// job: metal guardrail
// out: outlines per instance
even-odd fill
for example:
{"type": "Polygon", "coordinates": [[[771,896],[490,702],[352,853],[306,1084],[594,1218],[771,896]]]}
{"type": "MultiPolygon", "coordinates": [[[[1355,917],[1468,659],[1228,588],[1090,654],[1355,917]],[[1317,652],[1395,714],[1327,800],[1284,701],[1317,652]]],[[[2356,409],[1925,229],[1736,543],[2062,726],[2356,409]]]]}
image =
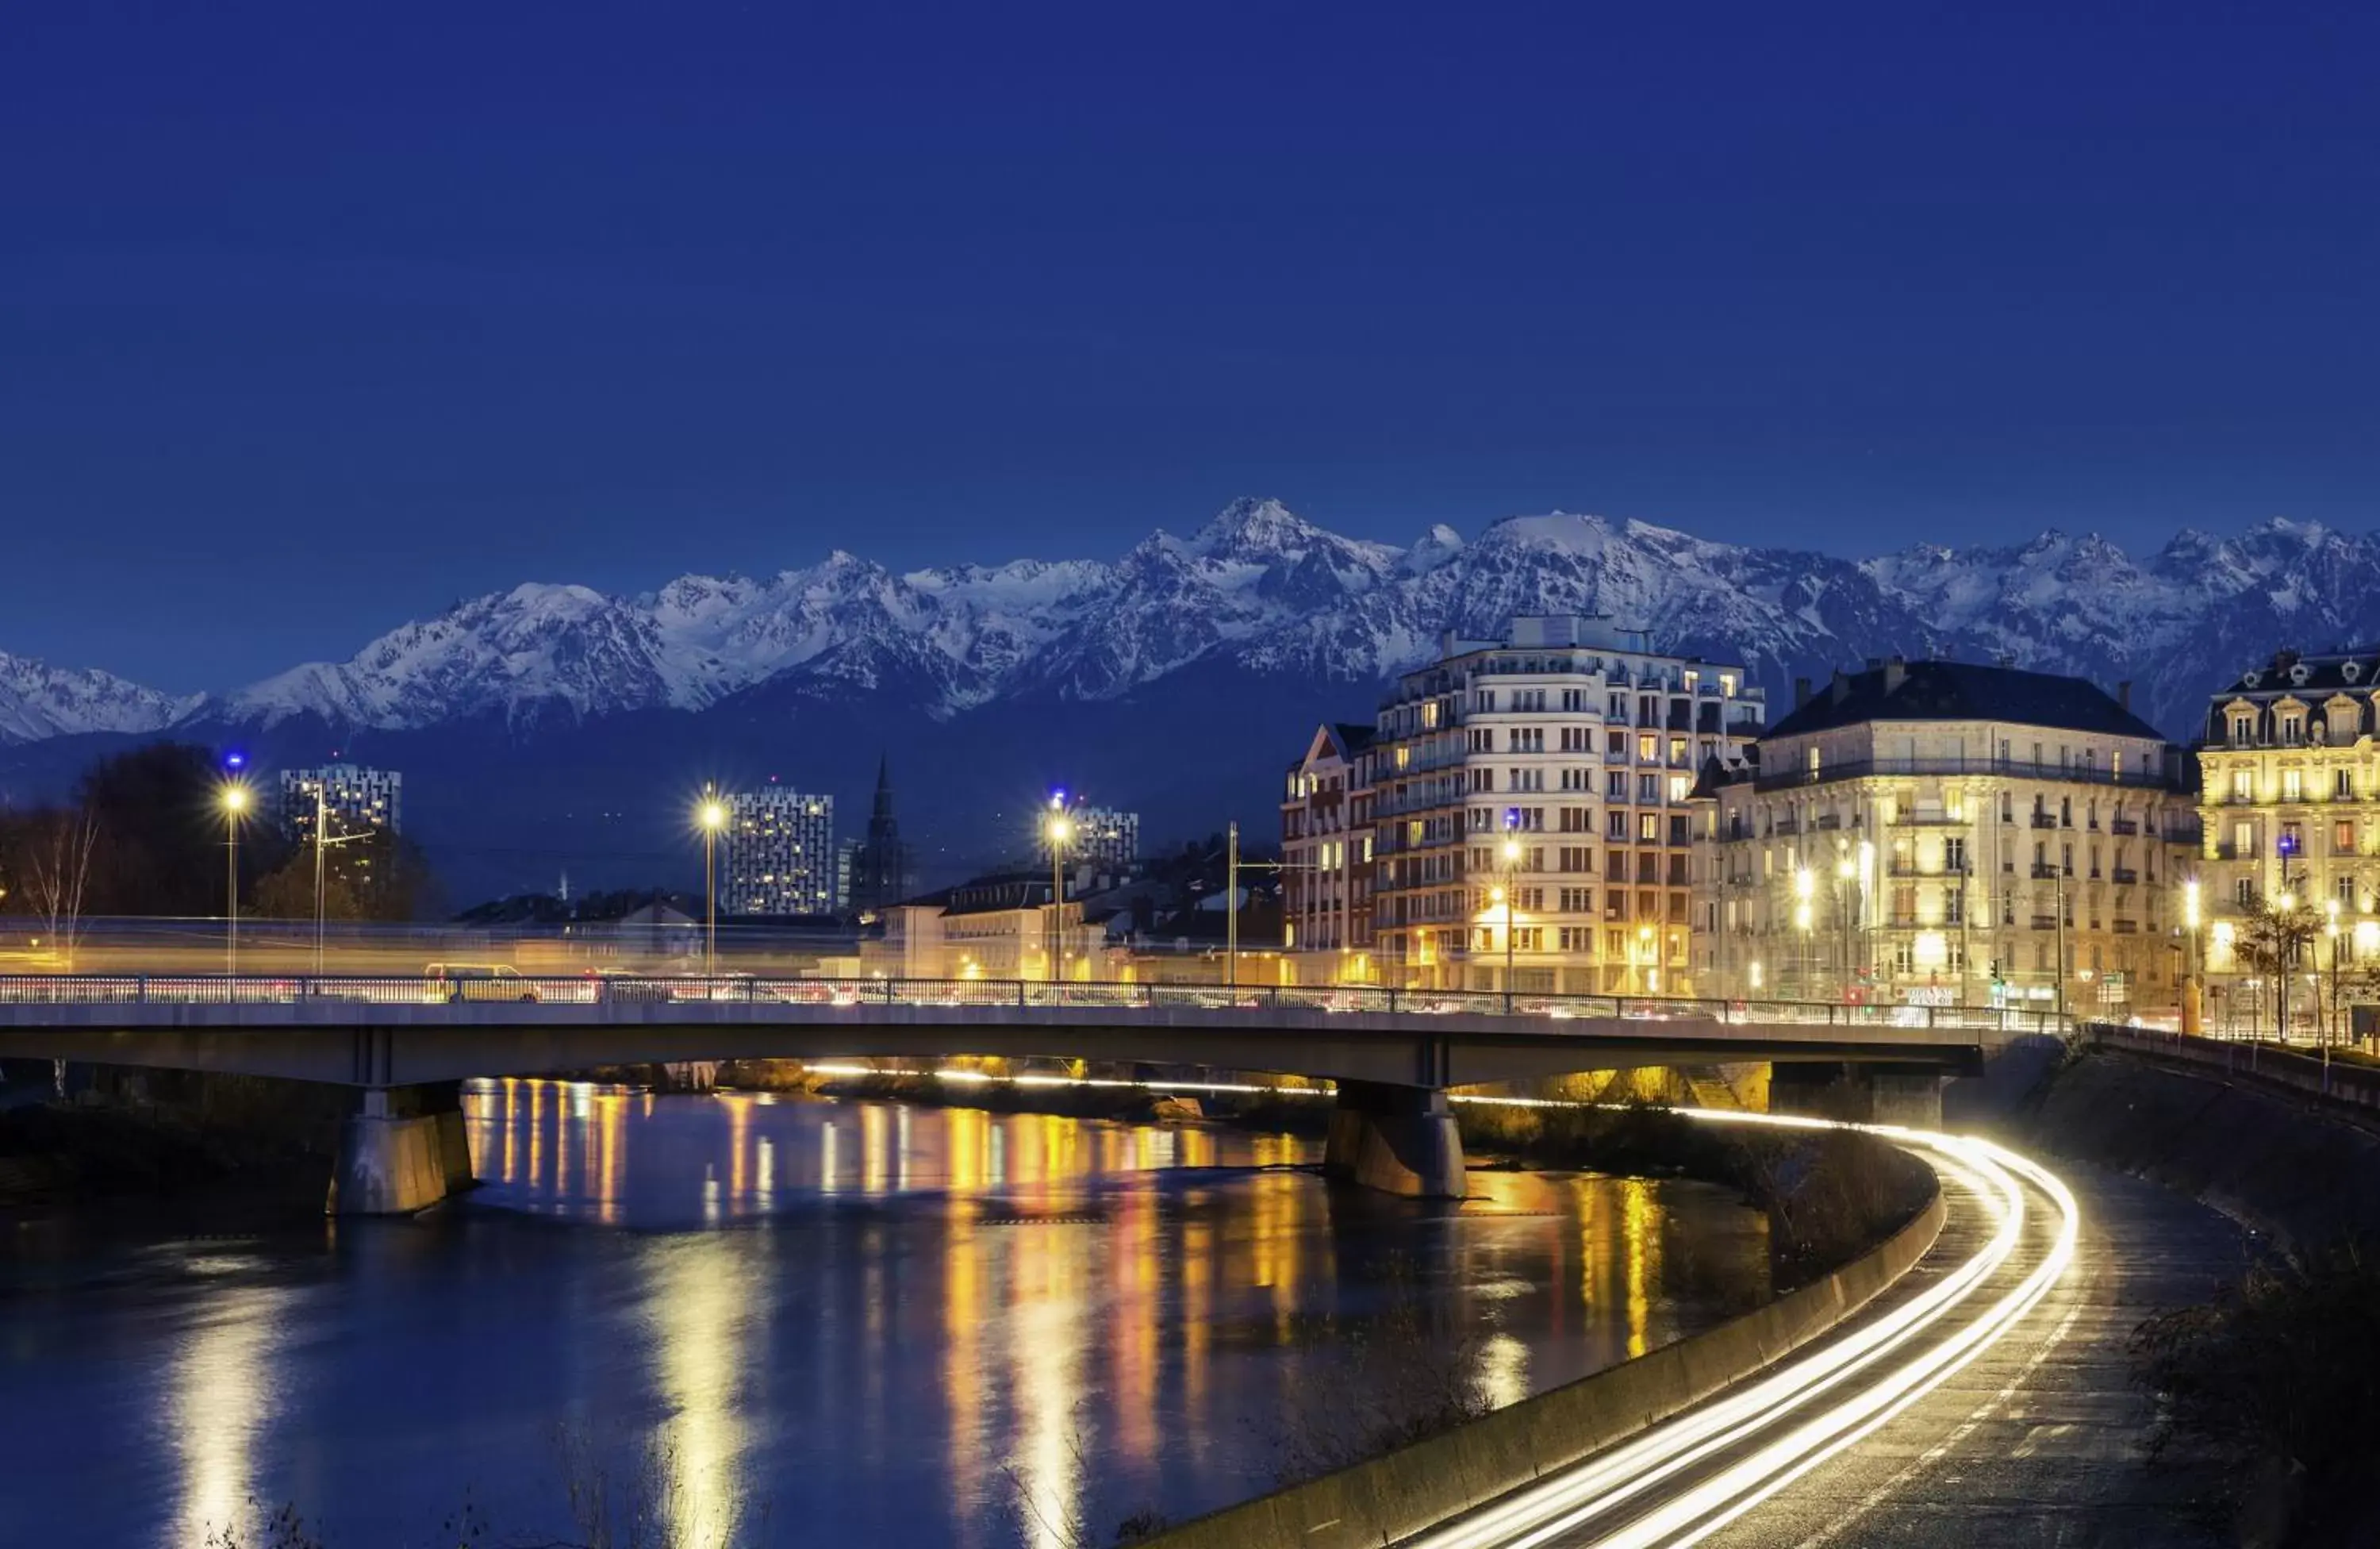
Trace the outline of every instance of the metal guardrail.
{"type": "Polygon", "coordinates": [[[2292,1047],[2250,1040],[2221,1040],[2128,1025],[2089,1023],[2083,1035],[2095,1044],[2197,1067],[2257,1085],[2275,1087],[2369,1113],[2380,1113],[2380,1067],[2331,1059],[2326,1048],[2307,1052],[2292,1047]]]}
{"type": "Polygon", "coordinates": [[[1361,987],[1231,986],[1192,983],[867,978],[766,978],[741,974],[659,976],[563,975],[459,979],[406,976],[56,975],[0,976],[0,1006],[123,1005],[201,1006],[345,1002],[415,1006],[492,1003],[579,1006],[739,1004],[766,1006],[1049,1008],[1052,1009],[1365,1012],[1395,1015],[1493,1015],[1550,1018],[1700,1019],[1731,1025],[1790,1024],[1948,1030],[2013,1034],[2062,1031],[2055,1013],[1956,1006],[1923,1007],[1797,1001],[1565,994],[1361,987]]]}

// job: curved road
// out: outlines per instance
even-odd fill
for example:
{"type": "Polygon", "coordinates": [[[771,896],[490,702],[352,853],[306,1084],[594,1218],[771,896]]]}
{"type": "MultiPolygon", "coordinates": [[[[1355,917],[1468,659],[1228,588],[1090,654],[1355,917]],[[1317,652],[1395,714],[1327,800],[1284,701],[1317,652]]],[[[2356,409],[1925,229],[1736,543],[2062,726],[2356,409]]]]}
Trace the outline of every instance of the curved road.
{"type": "Polygon", "coordinates": [[[1823,1545],[2200,1544],[2215,1542],[2190,1513],[2188,1475],[2145,1469],[2150,1406],[2130,1384],[2125,1340],[2142,1317],[2160,1306],[2205,1299],[2216,1276],[2242,1262],[2237,1232],[2202,1207],[2132,1180],[2095,1173],[2071,1180],[1986,1141],[1892,1131],[1941,1172],[1950,1210],[1939,1240],[1919,1266],[1844,1327],[1768,1373],[1589,1459],[1410,1542],[1417,1549],[1553,1549],[1589,1544],[1634,1549],[1707,1543],[1736,1549],[1819,1549],[1823,1545]]]}

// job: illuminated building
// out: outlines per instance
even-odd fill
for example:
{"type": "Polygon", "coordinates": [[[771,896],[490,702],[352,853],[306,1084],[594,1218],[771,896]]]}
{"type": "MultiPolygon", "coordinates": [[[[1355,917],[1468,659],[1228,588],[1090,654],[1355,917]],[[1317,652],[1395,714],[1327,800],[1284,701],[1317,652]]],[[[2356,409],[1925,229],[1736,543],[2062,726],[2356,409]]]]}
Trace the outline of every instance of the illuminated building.
{"type": "Polygon", "coordinates": [[[1717,774],[1698,787],[1696,910],[1712,959],[1705,966],[1714,990],[1731,996],[1868,1000],[1907,1005],[2008,1004],[2099,1015],[2133,1004],[2172,1007],[2179,985],[2176,885],[2188,872],[2197,824],[2186,787],[2188,758],[2130,710],[2128,688],[2112,696],[2083,679],[1978,665],[1893,659],[1835,677],[1815,693],[1797,684],[1796,707],[1758,739],[1751,766],[1717,774]]]}
{"type": "Polygon", "coordinates": [[[833,911],[837,884],[832,798],[774,787],[731,795],[726,801],[722,910],[735,916],[797,916],[828,914],[833,911]]]}
{"type": "Polygon", "coordinates": [[[1521,616],[1495,641],[1444,637],[1438,661],[1402,676],[1379,707],[1371,750],[1373,840],[1371,921],[1384,982],[1396,985],[1570,993],[1692,993],[1688,796],[1703,765],[1734,766],[1762,726],[1765,698],[1742,666],[1658,652],[1646,633],[1598,616],[1521,616]]]}
{"type": "MultiPolygon", "coordinates": [[[[2380,651],[2309,654],[2283,651],[2212,695],[2199,751],[2206,963],[2213,987],[2224,994],[2223,1020],[2270,1016],[2269,990],[2242,970],[2230,947],[2242,919],[2264,902],[2288,896],[2325,915],[2325,934],[2305,949],[2305,970],[2330,970],[2334,948],[2343,965],[2380,955],[2380,820],[2371,810],[2380,795],[2380,651]]],[[[2300,997],[2319,993],[2301,984],[2300,997]]]]}
{"type": "Polygon", "coordinates": [[[1371,750],[1375,731],[1368,726],[1328,724],[1317,728],[1301,758],[1288,767],[1281,817],[1284,945],[1303,983],[1373,982],[1377,981],[1372,922],[1372,820],[1371,750]]]}

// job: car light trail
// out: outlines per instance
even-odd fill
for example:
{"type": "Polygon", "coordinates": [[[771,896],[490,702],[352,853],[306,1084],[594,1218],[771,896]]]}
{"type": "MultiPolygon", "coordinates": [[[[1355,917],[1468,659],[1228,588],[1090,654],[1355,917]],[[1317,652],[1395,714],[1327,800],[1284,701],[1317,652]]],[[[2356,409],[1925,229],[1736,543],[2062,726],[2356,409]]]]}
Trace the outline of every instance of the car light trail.
{"type": "MultiPolygon", "coordinates": [[[[1764,1377],[1452,1524],[1409,1541],[1417,1549],[1532,1549],[1572,1535],[1696,1465],[1746,1445],[1807,1408],[1809,1419],[1706,1480],[1690,1484],[1637,1519],[1585,1541],[1631,1549],[1696,1543],[1899,1414],[2017,1325],[2071,1264],[2079,1234],[2079,1210],[2063,1183],[2037,1165],[1986,1141],[1885,1126],[1853,1126],[1935,1154],[1939,1167],[1983,1201],[1997,1226],[1986,1246],[1935,1286],[1874,1322],[1764,1377]],[[2026,1217],[2022,1178],[2048,1197],[2059,1214],[2053,1246],[2040,1264],[1981,1314],[1937,1343],[1920,1341],[1958,1311],[2022,1244],[2026,1217]],[[1864,1372],[1881,1366],[1880,1375],[1817,1409],[1817,1402],[1864,1372]],[[1899,1365],[1883,1363],[1914,1345],[1899,1365]]],[[[1684,1109],[1706,1121],[1824,1128],[1828,1121],[1684,1109]]]]}

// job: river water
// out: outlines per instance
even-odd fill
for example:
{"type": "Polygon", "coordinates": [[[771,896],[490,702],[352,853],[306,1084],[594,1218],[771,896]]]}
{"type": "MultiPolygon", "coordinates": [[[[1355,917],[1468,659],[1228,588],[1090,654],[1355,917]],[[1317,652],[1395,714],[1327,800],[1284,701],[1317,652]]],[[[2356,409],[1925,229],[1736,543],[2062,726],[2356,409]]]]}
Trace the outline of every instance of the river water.
{"type": "Polygon", "coordinates": [[[467,1095],[479,1191],[414,1222],[307,1223],[262,1235],[190,1238],[117,1218],[0,1232],[0,1543],[196,1545],[285,1502],[334,1549],[432,1543],[467,1503],[502,1537],[574,1536],[569,1487],[608,1491],[614,1531],[643,1515],[678,1543],[1053,1545],[1109,1541],[1119,1520],[1146,1508],[1176,1519],[1270,1489],[1285,1466],[1344,1437],[1346,1415],[1462,1385],[1500,1403],[1568,1381],[1718,1321],[1766,1294],[1765,1227],[1725,1191],[1693,1183],[1477,1170],[1459,1209],[1326,1187],[1313,1140],[1231,1130],[739,1094],[662,1096],[586,1083],[483,1082],[467,1095]]]}

